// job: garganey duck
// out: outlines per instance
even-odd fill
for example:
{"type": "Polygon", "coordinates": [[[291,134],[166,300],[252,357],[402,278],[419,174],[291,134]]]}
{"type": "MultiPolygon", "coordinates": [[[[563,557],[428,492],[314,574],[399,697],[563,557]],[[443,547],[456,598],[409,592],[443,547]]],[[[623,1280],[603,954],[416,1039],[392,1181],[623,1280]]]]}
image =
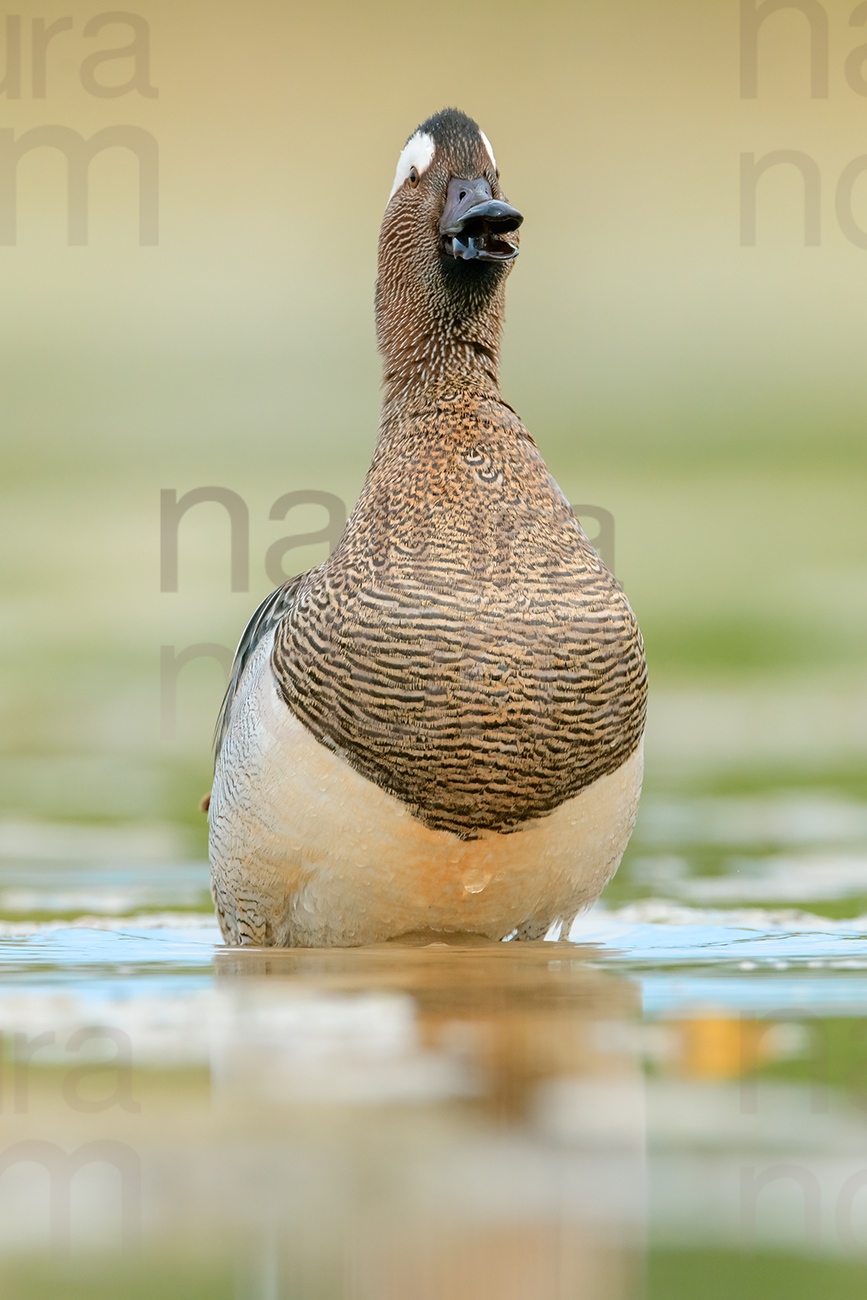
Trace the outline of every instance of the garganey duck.
{"type": "Polygon", "coordinates": [[[258,607],[239,645],[218,728],[215,776],[209,812],[213,892],[223,936],[232,945],[296,946],[359,945],[407,935],[477,934],[493,939],[542,937],[558,921],[566,925],[597,897],[619,864],[633,826],[641,787],[647,675],[641,633],[622,589],[599,559],[520,419],[501,396],[498,376],[505,284],[518,250],[519,211],[506,202],[489,140],[472,119],[450,108],[423,122],[403,148],[381,229],[376,304],[377,335],[384,366],[384,395],[378,444],[357,504],[336,548],[324,564],[289,580],[258,607]]]}

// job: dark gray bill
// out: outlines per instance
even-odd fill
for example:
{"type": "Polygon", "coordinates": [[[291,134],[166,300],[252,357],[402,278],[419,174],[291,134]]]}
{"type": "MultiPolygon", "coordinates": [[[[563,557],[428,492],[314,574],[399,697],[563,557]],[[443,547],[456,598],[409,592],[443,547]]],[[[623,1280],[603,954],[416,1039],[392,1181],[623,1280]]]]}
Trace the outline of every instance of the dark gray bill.
{"type": "Polygon", "coordinates": [[[450,181],[440,227],[445,252],[456,258],[466,260],[508,261],[518,256],[518,247],[506,237],[521,225],[523,217],[519,210],[504,202],[493,198],[488,181],[482,177],[471,181],[454,178],[450,181]]]}

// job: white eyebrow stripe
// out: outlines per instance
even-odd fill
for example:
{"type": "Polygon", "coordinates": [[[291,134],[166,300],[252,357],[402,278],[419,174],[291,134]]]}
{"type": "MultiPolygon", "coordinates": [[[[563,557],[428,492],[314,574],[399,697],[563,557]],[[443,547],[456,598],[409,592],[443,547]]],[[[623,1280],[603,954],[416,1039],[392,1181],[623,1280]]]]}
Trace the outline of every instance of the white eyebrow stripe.
{"type": "Polygon", "coordinates": [[[410,171],[414,166],[420,176],[426,171],[432,162],[435,150],[435,142],[430,134],[423,132],[417,131],[406,144],[400,155],[397,166],[394,183],[389,196],[389,201],[408,178],[410,171]]]}
{"type": "Polygon", "coordinates": [[[498,169],[492,147],[485,133],[479,127],[479,134],[490,158],[495,171],[498,169]]]}

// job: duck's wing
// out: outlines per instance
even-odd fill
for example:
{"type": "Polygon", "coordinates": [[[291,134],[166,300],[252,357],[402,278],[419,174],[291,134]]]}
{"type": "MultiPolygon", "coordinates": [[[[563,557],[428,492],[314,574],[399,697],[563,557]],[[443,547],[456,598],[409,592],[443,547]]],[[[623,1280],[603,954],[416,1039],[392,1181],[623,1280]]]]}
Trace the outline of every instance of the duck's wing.
{"type": "Polygon", "coordinates": [[[263,601],[249,620],[235,652],[231,673],[216,724],[214,738],[214,757],[218,757],[228,727],[233,701],[246,666],[263,637],[278,625],[292,604],[303,574],[299,574],[274,591],[263,601]]]}

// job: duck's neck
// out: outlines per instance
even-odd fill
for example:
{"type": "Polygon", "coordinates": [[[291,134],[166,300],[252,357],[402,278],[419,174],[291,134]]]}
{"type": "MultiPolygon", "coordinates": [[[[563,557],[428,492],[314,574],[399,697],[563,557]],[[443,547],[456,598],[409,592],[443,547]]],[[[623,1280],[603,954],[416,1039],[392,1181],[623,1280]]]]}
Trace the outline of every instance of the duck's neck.
{"type": "Polygon", "coordinates": [[[383,363],[383,395],[381,433],[399,428],[405,418],[425,412],[446,397],[500,399],[499,364],[503,314],[504,284],[494,293],[460,311],[412,294],[391,294],[380,281],[377,296],[377,336],[383,363]]]}

